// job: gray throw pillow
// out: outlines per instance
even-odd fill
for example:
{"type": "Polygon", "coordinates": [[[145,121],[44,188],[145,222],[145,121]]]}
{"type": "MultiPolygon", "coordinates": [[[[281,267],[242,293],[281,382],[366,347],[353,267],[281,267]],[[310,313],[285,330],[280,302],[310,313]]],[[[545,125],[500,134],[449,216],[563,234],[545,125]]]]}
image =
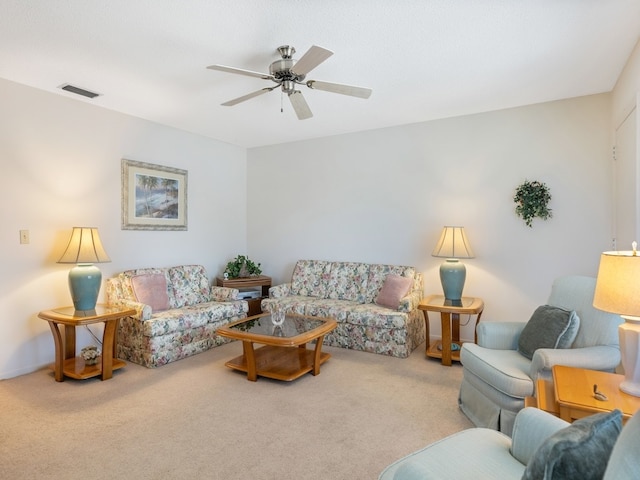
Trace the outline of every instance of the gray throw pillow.
{"type": "Polygon", "coordinates": [[[611,453],[622,428],[622,414],[620,410],[615,410],[609,413],[601,413],[582,418],[576,421],[570,426],[558,431],[540,445],[529,462],[521,480],[565,480],[570,479],[591,480],[602,479],[611,453]]]}
{"type": "Polygon", "coordinates": [[[534,352],[539,348],[570,348],[578,332],[580,320],[575,311],[569,311],[550,305],[544,305],[537,308],[521,333],[518,342],[518,352],[529,359],[533,357],[534,352]]]}

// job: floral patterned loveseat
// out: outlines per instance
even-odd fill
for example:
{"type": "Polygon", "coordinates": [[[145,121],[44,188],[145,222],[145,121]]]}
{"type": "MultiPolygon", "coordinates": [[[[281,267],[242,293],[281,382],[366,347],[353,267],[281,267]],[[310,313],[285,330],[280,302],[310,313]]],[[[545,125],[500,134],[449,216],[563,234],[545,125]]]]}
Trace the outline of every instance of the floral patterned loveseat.
{"type": "Polygon", "coordinates": [[[160,366],[204,351],[230,341],[214,333],[219,326],[245,317],[249,307],[246,301],[237,299],[239,289],[211,286],[205,268],[200,265],[184,265],[165,268],[145,268],[125,271],[106,281],[107,304],[135,307],[137,314],[120,320],[117,336],[117,357],[151,368],[160,366]]]}
{"type": "Polygon", "coordinates": [[[294,268],[291,282],[271,287],[269,291],[269,298],[262,301],[262,311],[268,311],[274,302],[286,311],[303,315],[333,317],[338,323],[337,328],[325,336],[324,345],[340,347],[405,358],[419,345],[425,341],[425,327],[423,314],[417,307],[423,296],[423,277],[414,267],[352,262],[336,262],[317,260],[298,260],[294,268]],[[387,277],[406,277],[412,280],[403,282],[409,285],[407,294],[396,302],[397,308],[379,305],[379,298],[387,277]]]}

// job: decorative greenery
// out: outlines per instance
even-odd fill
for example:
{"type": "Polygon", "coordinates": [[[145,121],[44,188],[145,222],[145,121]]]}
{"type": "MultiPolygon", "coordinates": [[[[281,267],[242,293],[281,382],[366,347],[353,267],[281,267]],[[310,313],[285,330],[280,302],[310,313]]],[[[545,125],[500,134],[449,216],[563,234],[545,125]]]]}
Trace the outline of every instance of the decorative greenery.
{"type": "Polygon", "coordinates": [[[551,196],[549,189],[543,182],[535,181],[524,181],[516,190],[514,198],[516,205],[515,211],[518,216],[524,219],[527,226],[532,227],[532,222],[535,217],[545,220],[552,217],[552,211],[548,206],[551,196]]]}
{"type": "Polygon", "coordinates": [[[260,263],[255,263],[246,256],[242,255],[238,255],[234,260],[228,263],[224,272],[230,278],[246,277],[254,275],[260,275],[262,272],[260,263]]]}

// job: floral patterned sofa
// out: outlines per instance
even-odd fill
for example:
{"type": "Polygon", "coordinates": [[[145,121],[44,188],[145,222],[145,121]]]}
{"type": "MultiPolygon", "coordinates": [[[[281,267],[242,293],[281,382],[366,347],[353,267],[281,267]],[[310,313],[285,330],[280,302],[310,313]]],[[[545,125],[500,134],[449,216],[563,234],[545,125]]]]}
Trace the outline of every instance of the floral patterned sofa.
{"type": "Polygon", "coordinates": [[[423,296],[423,277],[414,267],[352,262],[336,262],[317,260],[298,260],[294,268],[291,282],[271,287],[268,298],[262,301],[262,311],[268,311],[274,302],[286,311],[303,315],[333,317],[338,323],[337,328],[325,336],[324,345],[340,347],[405,358],[419,345],[425,341],[425,329],[423,313],[417,308],[423,296]],[[389,290],[388,285],[400,278],[408,286],[406,294],[391,302],[382,300],[382,295],[389,290]]]}
{"type": "Polygon", "coordinates": [[[135,307],[137,314],[120,320],[117,336],[117,357],[151,368],[160,366],[204,351],[230,341],[214,333],[219,326],[245,317],[249,307],[246,301],[237,299],[239,289],[211,286],[205,268],[199,265],[184,265],[165,268],[145,268],[125,271],[106,281],[107,304],[135,307]]]}

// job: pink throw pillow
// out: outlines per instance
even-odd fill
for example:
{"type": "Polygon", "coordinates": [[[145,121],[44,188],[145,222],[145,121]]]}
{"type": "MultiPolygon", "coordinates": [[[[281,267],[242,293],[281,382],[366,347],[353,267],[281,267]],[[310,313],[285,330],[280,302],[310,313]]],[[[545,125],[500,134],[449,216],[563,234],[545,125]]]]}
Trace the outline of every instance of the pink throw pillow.
{"type": "Polygon", "coordinates": [[[397,309],[402,298],[407,295],[413,283],[413,279],[393,274],[386,275],[386,277],[383,285],[375,300],[375,304],[393,309],[397,309]]]}
{"type": "Polygon", "coordinates": [[[152,312],[167,310],[170,308],[168,295],[166,278],[164,274],[159,273],[155,274],[138,275],[131,278],[132,287],[135,295],[138,301],[151,306],[152,312]]]}

